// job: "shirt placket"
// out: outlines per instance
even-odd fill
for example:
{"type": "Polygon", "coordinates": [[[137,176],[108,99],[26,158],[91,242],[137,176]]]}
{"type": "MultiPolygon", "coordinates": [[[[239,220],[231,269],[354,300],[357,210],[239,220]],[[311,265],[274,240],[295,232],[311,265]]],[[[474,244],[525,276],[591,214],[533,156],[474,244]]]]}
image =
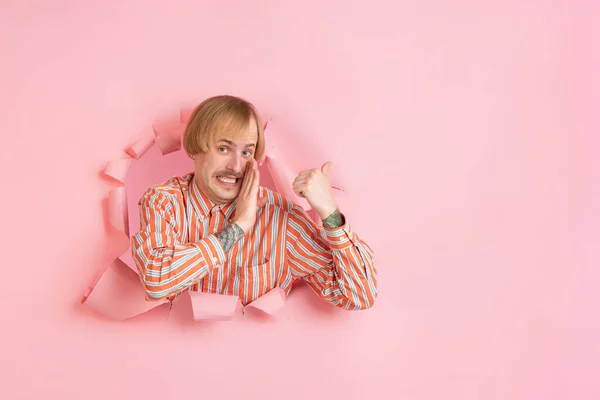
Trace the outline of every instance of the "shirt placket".
{"type": "MultiPolygon", "coordinates": [[[[211,209],[209,215],[209,230],[208,234],[215,234],[223,229],[222,225],[225,217],[222,211],[222,206],[216,206],[211,209]]],[[[224,272],[224,266],[222,266],[213,272],[213,276],[211,280],[211,286],[210,291],[219,293],[223,292],[224,284],[223,280],[225,276],[224,272]]]]}

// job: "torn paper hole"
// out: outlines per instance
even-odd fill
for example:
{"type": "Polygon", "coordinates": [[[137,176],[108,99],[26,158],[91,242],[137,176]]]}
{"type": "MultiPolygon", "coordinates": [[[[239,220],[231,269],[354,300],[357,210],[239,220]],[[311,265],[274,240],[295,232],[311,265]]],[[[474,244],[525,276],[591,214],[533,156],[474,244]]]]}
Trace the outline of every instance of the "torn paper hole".
{"type": "Polygon", "coordinates": [[[155,140],[159,147],[162,154],[165,155],[178,151],[182,148],[182,137],[186,126],[178,121],[173,122],[154,123],[153,128],[156,138],[155,140]]]}
{"type": "Polygon", "coordinates": [[[238,296],[197,292],[190,291],[189,294],[192,304],[192,308],[195,321],[205,320],[220,321],[227,321],[232,319],[235,314],[237,309],[242,306],[238,296]]]}
{"type": "Polygon", "coordinates": [[[139,159],[153,145],[155,139],[152,137],[143,138],[138,140],[133,144],[126,149],[126,153],[135,159],[139,159]]]}
{"type": "Polygon", "coordinates": [[[132,159],[132,158],[128,156],[122,158],[113,160],[108,163],[104,171],[106,175],[111,177],[119,182],[125,184],[127,175],[132,159]]]}
{"type": "MultiPolygon", "coordinates": [[[[86,293],[82,302],[93,308],[98,312],[115,319],[127,319],[140,315],[169,301],[148,301],[129,248],[126,252],[113,261],[86,293]]],[[[124,185],[132,160],[141,158],[156,142],[163,155],[181,150],[181,137],[187,121],[192,111],[181,110],[180,121],[164,124],[153,124],[154,138],[141,138],[126,150],[128,156],[112,161],[105,169],[105,173],[124,185]]],[[[189,292],[195,320],[230,320],[242,306],[238,296],[233,296],[189,292]],[[208,299],[204,296],[218,296],[208,299]]],[[[313,219],[319,218],[310,208],[306,200],[295,195],[291,186],[296,175],[290,165],[290,158],[282,154],[280,158],[273,145],[268,145],[265,158],[268,163],[267,167],[273,179],[275,188],[278,192],[305,207],[313,219]]],[[[129,222],[126,187],[122,186],[112,190],[109,194],[109,221],[113,227],[129,237],[129,222]]],[[[285,305],[285,293],[281,288],[276,288],[246,306],[261,311],[269,315],[273,315],[285,305]]],[[[269,120],[264,124],[271,136],[272,127],[269,120]]]]}
{"type": "Polygon", "coordinates": [[[149,301],[145,300],[145,292],[138,276],[126,265],[121,260],[117,259],[111,263],[93,289],[89,290],[87,296],[83,301],[87,305],[99,313],[116,320],[125,320],[142,314],[167,302],[166,300],[162,301],[149,301]]]}
{"type": "Polygon", "coordinates": [[[111,225],[116,229],[129,237],[128,207],[127,205],[126,188],[122,186],[109,191],[109,217],[111,225]]]}
{"type": "Polygon", "coordinates": [[[278,311],[282,309],[285,304],[286,300],[286,295],[284,290],[279,287],[276,287],[257,299],[245,306],[250,307],[261,311],[269,315],[274,316],[278,311]]]}

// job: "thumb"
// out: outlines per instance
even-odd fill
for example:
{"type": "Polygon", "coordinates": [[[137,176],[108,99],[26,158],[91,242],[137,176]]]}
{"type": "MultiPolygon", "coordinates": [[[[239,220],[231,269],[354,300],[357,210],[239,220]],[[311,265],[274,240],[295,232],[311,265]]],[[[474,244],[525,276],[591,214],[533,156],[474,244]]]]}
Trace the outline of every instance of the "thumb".
{"type": "Polygon", "coordinates": [[[321,168],[321,170],[326,177],[329,178],[330,174],[330,169],[333,163],[331,161],[327,161],[321,168]]]}
{"type": "Polygon", "coordinates": [[[262,196],[264,197],[259,197],[257,200],[257,206],[258,208],[262,208],[264,206],[268,203],[268,197],[266,196],[262,196]]]}

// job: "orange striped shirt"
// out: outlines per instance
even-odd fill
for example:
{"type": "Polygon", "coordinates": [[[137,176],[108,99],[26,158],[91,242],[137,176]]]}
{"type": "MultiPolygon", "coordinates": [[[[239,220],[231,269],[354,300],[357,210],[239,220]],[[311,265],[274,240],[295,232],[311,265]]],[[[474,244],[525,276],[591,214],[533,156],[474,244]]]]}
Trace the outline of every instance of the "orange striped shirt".
{"type": "Polygon", "coordinates": [[[237,200],[217,206],[202,193],[194,182],[193,173],[180,177],[174,177],[147,190],[139,202],[141,231],[132,236],[132,253],[146,291],[146,300],[171,299],[188,290],[239,296],[244,306],[276,287],[280,287],[289,295],[294,279],[302,279],[322,298],[340,308],[358,310],[372,307],[377,297],[377,278],[372,249],[355,234],[348,223],[337,229],[320,228],[313,222],[304,209],[270,189],[259,187],[259,196],[268,196],[268,203],[258,210],[255,226],[226,253],[215,235],[234,220],[237,200]]]}

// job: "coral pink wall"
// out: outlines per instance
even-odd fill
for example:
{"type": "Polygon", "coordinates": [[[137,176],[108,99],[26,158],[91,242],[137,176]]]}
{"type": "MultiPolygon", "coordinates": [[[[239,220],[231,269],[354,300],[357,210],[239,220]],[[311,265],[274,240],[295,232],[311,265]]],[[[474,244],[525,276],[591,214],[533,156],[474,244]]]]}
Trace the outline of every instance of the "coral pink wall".
{"type": "Polygon", "coordinates": [[[590,1],[374,1],[366,2],[194,1],[88,1],[1,1],[0,5],[0,117],[3,227],[2,360],[0,398],[122,399],[249,398],[328,399],[600,399],[598,376],[600,221],[598,110],[600,88],[599,7],[590,1]],[[102,167],[156,120],[181,106],[223,92],[247,97],[304,146],[318,150],[301,168],[333,159],[333,173],[345,188],[344,209],[355,230],[375,248],[381,293],[376,308],[355,314],[330,308],[304,287],[298,287],[277,320],[267,322],[248,318],[220,324],[193,323],[187,313],[174,313],[167,322],[164,307],[124,324],[101,318],[77,303],[92,278],[119,252],[104,220],[103,205],[111,184],[100,177],[102,167]]]}

